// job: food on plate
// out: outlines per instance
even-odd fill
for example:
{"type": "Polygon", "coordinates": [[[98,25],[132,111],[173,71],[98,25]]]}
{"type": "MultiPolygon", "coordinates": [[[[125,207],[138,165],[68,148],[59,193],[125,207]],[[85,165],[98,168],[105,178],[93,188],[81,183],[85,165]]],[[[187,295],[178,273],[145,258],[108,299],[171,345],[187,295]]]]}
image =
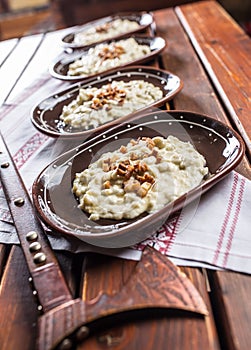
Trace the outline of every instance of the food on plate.
{"type": "Polygon", "coordinates": [[[118,18],[118,19],[95,26],[92,26],[86,29],[79,32],[75,33],[73,43],[80,45],[89,45],[93,43],[108,39],[125,33],[133,31],[138,30],[140,27],[139,23],[135,21],[127,19],[118,18]]]}
{"type": "Polygon", "coordinates": [[[90,164],[88,168],[76,174],[73,183],[72,191],[79,200],[79,207],[90,214],[89,219],[94,221],[103,218],[119,220],[123,218],[131,219],[136,217],[145,212],[151,213],[157,211],[195,187],[200,184],[204,177],[208,174],[208,170],[205,159],[189,142],[184,142],[173,136],[169,136],[165,138],[157,136],[152,138],[146,137],[142,137],[136,140],[132,138],[129,143],[112,152],[108,152],[101,155],[99,159],[90,164]]]}
{"type": "Polygon", "coordinates": [[[67,105],[63,107],[60,119],[64,124],[73,128],[89,129],[94,128],[113,120],[129,114],[153,103],[163,97],[163,93],[161,89],[153,84],[143,80],[119,81],[114,80],[110,83],[104,85],[99,88],[95,87],[81,88],[77,97],[67,105]]]}
{"type": "Polygon", "coordinates": [[[143,57],[151,52],[149,45],[144,44],[140,44],[133,38],[129,38],[123,40],[111,42],[112,43],[102,43],[90,48],[82,57],[76,60],[72,63],[69,66],[67,74],[70,76],[83,76],[83,77],[96,74],[107,70],[115,68],[122,65],[127,64],[143,57]]]}

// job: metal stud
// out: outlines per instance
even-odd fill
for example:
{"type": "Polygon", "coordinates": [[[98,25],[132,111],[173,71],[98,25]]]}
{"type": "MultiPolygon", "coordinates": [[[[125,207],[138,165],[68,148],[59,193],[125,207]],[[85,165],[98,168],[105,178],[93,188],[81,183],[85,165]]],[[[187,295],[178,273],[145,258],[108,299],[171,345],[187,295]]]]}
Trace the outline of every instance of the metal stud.
{"type": "Polygon", "coordinates": [[[44,253],[40,252],[36,254],[35,254],[33,258],[34,263],[36,264],[40,264],[45,262],[46,260],[46,255],[44,253]]]}
{"type": "Polygon", "coordinates": [[[76,337],[79,342],[85,340],[83,339],[87,338],[90,332],[89,328],[85,326],[81,326],[83,327],[80,327],[76,334],[76,337]]]}
{"type": "Polygon", "coordinates": [[[71,340],[67,338],[65,339],[64,339],[60,345],[59,349],[62,350],[68,350],[72,349],[72,347],[73,345],[71,340]]]}
{"type": "Polygon", "coordinates": [[[41,244],[38,242],[32,242],[29,246],[29,247],[30,252],[36,252],[40,250],[41,250],[41,244]]]}
{"type": "Polygon", "coordinates": [[[38,235],[36,231],[31,231],[27,233],[26,236],[26,240],[30,242],[31,241],[33,241],[37,239],[38,237],[38,235]]]}
{"type": "Polygon", "coordinates": [[[21,197],[19,197],[14,200],[14,204],[19,207],[21,207],[24,203],[25,202],[23,198],[21,197]]]}
{"type": "Polygon", "coordinates": [[[1,164],[1,168],[8,168],[10,164],[9,162],[6,162],[1,164]]]}
{"type": "Polygon", "coordinates": [[[42,311],[43,308],[42,305],[38,305],[37,309],[38,311],[42,311]]]}

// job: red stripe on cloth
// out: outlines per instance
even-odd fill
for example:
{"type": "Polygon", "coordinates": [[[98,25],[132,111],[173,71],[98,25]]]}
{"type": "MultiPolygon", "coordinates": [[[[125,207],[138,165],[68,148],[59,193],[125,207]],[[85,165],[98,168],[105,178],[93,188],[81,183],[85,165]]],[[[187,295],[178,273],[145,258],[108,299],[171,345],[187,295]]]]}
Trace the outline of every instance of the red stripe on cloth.
{"type": "Polygon", "coordinates": [[[236,228],[237,222],[238,224],[239,216],[243,199],[244,192],[245,186],[245,179],[242,179],[240,184],[240,188],[237,201],[235,208],[236,208],[235,211],[233,221],[230,230],[227,244],[226,249],[226,251],[224,255],[223,263],[223,267],[226,267],[228,259],[231,249],[232,243],[236,228]]]}
{"type": "MultiPolygon", "coordinates": [[[[164,253],[164,254],[168,254],[171,248],[174,243],[177,233],[179,227],[181,222],[181,214],[177,215],[172,222],[172,226],[171,232],[167,230],[166,233],[167,237],[169,237],[169,240],[167,246],[166,244],[166,249],[164,253]]],[[[167,227],[166,224],[164,225],[165,229],[167,227]]]]}
{"type": "Polygon", "coordinates": [[[173,243],[175,239],[178,226],[179,219],[179,215],[178,215],[171,219],[168,219],[155,234],[148,239],[147,239],[136,246],[136,249],[141,250],[143,250],[147,245],[154,248],[158,251],[165,255],[168,251],[173,243]]]}
{"type": "Polygon", "coordinates": [[[14,156],[13,159],[18,169],[20,169],[27,161],[39,148],[42,145],[47,141],[49,137],[40,133],[36,133],[22,146],[14,156]]]}
{"type": "Polygon", "coordinates": [[[225,214],[224,219],[222,226],[217,244],[217,246],[212,263],[215,264],[216,264],[219,257],[219,254],[222,247],[224,238],[225,236],[226,230],[230,217],[231,212],[233,207],[234,199],[237,186],[238,178],[237,174],[235,173],[232,187],[228,203],[227,209],[225,214]]]}

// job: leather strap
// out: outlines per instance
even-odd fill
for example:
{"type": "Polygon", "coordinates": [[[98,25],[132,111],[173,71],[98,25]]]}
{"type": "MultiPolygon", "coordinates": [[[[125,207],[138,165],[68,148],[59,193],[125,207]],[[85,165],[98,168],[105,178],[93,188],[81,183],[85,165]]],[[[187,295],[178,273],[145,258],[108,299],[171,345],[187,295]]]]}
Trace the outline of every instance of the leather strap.
{"type": "Polygon", "coordinates": [[[1,180],[3,188],[8,204],[27,263],[33,280],[33,284],[38,293],[38,297],[44,312],[52,309],[59,305],[72,300],[71,294],[65,281],[56,258],[50,246],[50,244],[38,219],[37,218],[29,196],[21,178],[4,141],[1,134],[0,141],[0,168],[1,180]]]}

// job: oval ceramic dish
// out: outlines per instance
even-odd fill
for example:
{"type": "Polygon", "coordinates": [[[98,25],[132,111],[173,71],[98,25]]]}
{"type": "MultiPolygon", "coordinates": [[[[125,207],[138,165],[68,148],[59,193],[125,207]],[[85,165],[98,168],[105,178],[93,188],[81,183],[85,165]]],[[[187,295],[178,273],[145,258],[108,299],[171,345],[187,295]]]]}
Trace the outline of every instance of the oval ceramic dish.
{"type": "Polygon", "coordinates": [[[89,44],[82,43],[78,43],[74,42],[74,38],[76,34],[83,33],[91,28],[97,28],[109,23],[111,23],[115,20],[119,19],[124,20],[134,21],[138,23],[139,27],[136,29],[130,31],[124,32],[118,35],[114,36],[110,36],[105,39],[106,40],[117,39],[121,38],[127,35],[131,35],[145,30],[153,23],[153,18],[152,14],[145,12],[141,12],[137,13],[119,13],[115,15],[104,17],[87,23],[83,25],[79,26],[73,31],[69,33],[62,38],[62,42],[64,46],[68,48],[75,49],[87,47],[93,44],[97,44],[105,40],[102,40],[98,40],[89,44]]]}
{"type": "MultiPolygon", "coordinates": [[[[76,82],[81,81],[88,79],[93,78],[101,74],[120,69],[127,66],[132,65],[141,64],[145,62],[150,61],[162,51],[166,46],[166,41],[160,37],[132,36],[139,45],[148,45],[150,49],[150,53],[141,58],[129,62],[120,66],[117,66],[112,69],[107,70],[96,74],[92,74],[87,76],[73,76],[67,75],[69,65],[78,59],[87,54],[89,49],[77,50],[70,54],[65,53],[55,62],[52,63],[49,67],[49,71],[51,75],[55,78],[66,81],[76,82]]],[[[116,40],[105,41],[104,43],[110,44],[111,43],[116,43],[120,39],[116,40]]],[[[95,48],[95,45],[90,46],[95,48]]]]}
{"type": "Polygon", "coordinates": [[[155,108],[164,105],[167,101],[171,99],[182,89],[183,83],[177,76],[169,72],[155,68],[140,66],[135,66],[131,67],[127,67],[113,73],[100,75],[93,81],[86,83],[78,83],[62,91],[47,98],[38,104],[32,111],[31,119],[34,126],[42,132],[50,136],[57,137],[66,137],[70,138],[75,137],[84,137],[92,131],[99,132],[103,131],[103,129],[128,119],[131,115],[126,115],[115,120],[113,120],[94,129],[84,130],[80,128],[73,128],[64,124],[59,118],[59,117],[62,112],[63,106],[68,104],[77,97],[80,88],[95,87],[99,88],[104,85],[108,84],[115,80],[120,81],[142,80],[151,83],[155,86],[159,87],[163,93],[163,97],[151,105],[147,105],[144,109],[155,108]]]}
{"type": "Polygon", "coordinates": [[[156,113],[151,113],[141,117],[137,117],[133,120],[106,131],[94,140],[90,139],[83,144],[65,153],[50,164],[43,170],[33,184],[32,193],[34,204],[41,218],[51,229],[69,237],[76,237],[95,246],[114,248],[130,246],[144,240],[155,232],[165,221],[171,215],[212,187],[228,173],[238,165],[244,153],[244,143],[237,133],[227,126],[207,116],[183,111],[160,111],[156,113]],[[122,145],[126,144],[132,138],[136,139],[144,136],[153,137],[158,135],[163,136],[173,135],[184,141],[190,141],[194,146],[205,158],[211,175],[198,186],[173,202],[168,204],[160,210],[151,214],[145,213],[138,217],[130,220],[126,219],[117,221],[103,219],[95,222],[88,219],[88,214],[77,207],[78,203],[71,190],[75,173],[83,171],[93,161],[97,160],[101,154],[118,149],[122,145]]]}

